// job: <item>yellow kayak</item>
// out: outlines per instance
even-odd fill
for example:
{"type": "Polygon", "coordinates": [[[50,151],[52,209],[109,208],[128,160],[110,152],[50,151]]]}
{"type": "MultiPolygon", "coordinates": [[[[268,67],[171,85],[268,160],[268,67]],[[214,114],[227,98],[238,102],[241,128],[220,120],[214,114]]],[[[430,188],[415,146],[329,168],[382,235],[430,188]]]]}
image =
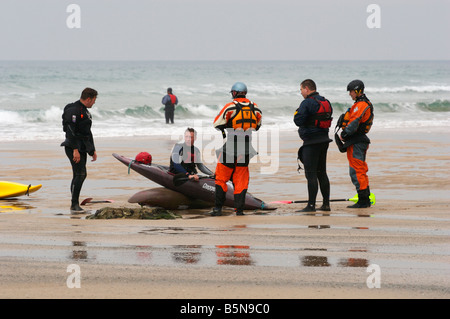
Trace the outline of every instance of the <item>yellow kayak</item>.
{"type": "Polygon", "coordinates": [[[2,199],[16,197],[24,195],[28,195],[31,193],[35,192],[41,188],[42,186],[41,184],[33,186],[32,185],[28,185],[12,182],[4,181],[0,181],[0,199],[2,199]]]}

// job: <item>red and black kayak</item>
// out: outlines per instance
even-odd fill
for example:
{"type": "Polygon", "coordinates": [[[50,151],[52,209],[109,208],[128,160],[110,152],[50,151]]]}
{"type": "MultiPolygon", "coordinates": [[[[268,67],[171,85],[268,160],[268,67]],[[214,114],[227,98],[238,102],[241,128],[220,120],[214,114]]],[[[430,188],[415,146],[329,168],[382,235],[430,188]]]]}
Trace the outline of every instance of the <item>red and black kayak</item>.
{"type": "MultiPolygon", "coordinates": [[[[202,178],[198,181],[188,180],[180,184],[174,183],[174,174],[169,172],[169,167],[164,165],[154,164],[148,165],[137,162],[132,159],[113,153],[112,155],[118,160],[128,167],[141,175],[162,186],[175,192],[182,194],[184,199],[187,198],[197,203],[200,201],[204,203],[210,203],[210,207],[214,205],[215,197],[215,179],[208,177],[202,178]]],[[[255,209],[262,210],[273,210],[277,208],[271,207],[263,201],[255,197],[251,194],[247,192],[246,196],[244,209],[249,210],[255,209]]],[[[224,205],[230,207],[234,207],[234,188],[231,182],[229,182],[224,205]]],[[[145,196],[157,195],[155,192],[143,191],[134,195],[133,202],[145,203],[145,196]]],[[[175,201],[182,197],[173,195],[175,201]]]]}

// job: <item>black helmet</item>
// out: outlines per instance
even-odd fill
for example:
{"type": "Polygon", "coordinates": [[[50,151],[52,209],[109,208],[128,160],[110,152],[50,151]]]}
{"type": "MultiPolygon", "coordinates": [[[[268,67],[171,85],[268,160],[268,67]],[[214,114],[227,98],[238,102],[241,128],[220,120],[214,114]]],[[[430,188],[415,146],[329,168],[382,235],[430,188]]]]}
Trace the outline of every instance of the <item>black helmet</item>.
{"type": "Polygon", "coordinates": [[[347,86],[347,91],[351,91],[352,90],[362,92],[364,91],[364,83],[360,80],[352,80],[347,86]]]}

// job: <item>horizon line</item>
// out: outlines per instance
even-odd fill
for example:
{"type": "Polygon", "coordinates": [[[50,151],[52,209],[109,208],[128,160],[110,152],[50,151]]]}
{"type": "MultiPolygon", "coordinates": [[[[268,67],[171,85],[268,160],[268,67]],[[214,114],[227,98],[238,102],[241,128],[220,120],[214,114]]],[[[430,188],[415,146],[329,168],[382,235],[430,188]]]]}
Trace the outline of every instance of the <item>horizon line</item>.
{"type": "Polygon", "coordinates": [[[445,62],[450,61],[450,59],[252,59],[188,59],[0,59],[1,62],[445,62]]]}

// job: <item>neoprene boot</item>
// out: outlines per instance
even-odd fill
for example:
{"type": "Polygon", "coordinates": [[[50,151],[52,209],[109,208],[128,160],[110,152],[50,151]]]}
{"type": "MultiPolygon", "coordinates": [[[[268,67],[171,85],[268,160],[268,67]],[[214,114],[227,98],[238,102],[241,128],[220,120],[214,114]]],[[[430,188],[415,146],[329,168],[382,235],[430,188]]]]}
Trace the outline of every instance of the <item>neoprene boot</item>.
{"type": "Polygon", "coordinates": [[[330,207],[329,200],[324,200],[322,206],[316,210],[325,211],[331,211],[330,207]]]}
{"type": "Polygon", "coordinates": [[[240,194],[234,194],[235,210],[237,216],[243,216],[244,214],[243,212],[245,204],[245,199],[247,190],[243,190],[240,194]]]}
{"type": "Polygon", "coordinates": [[[220,207],[214,207],[212,211],[210,213],[211,216],[222,216],[222,208],[220,207]]]}
{"type": "Polygon", "coordinates": [[[347,206],[349,208],[369,208],[371,205],[369,195],[370,197],[370,190],[371,189],[367,188],[366,189],[358,191],[358,202],[353,205],[347,206]]]}
{"type": "Polygon", "coordinates": [[[72,202],[72,204],[70,208],[71,211],[80,213],[85,211],[80,207],[78,202],[72,202]]]}
{"type": "Polygon", "coordinates": [[[308,204],[306,207],[301,210],[295,211],[298,212],[316,212],[315,205],[312,204],[308,204]]]}
{"type": "Polygon", "coordinates": [[[222,208],[226,198],[226,194],[223,190],[221,186],[217,185],[215,185],[215,206],[213,209],[210,213],[211,216],[221,216],[222,214],[222,208]]]}

